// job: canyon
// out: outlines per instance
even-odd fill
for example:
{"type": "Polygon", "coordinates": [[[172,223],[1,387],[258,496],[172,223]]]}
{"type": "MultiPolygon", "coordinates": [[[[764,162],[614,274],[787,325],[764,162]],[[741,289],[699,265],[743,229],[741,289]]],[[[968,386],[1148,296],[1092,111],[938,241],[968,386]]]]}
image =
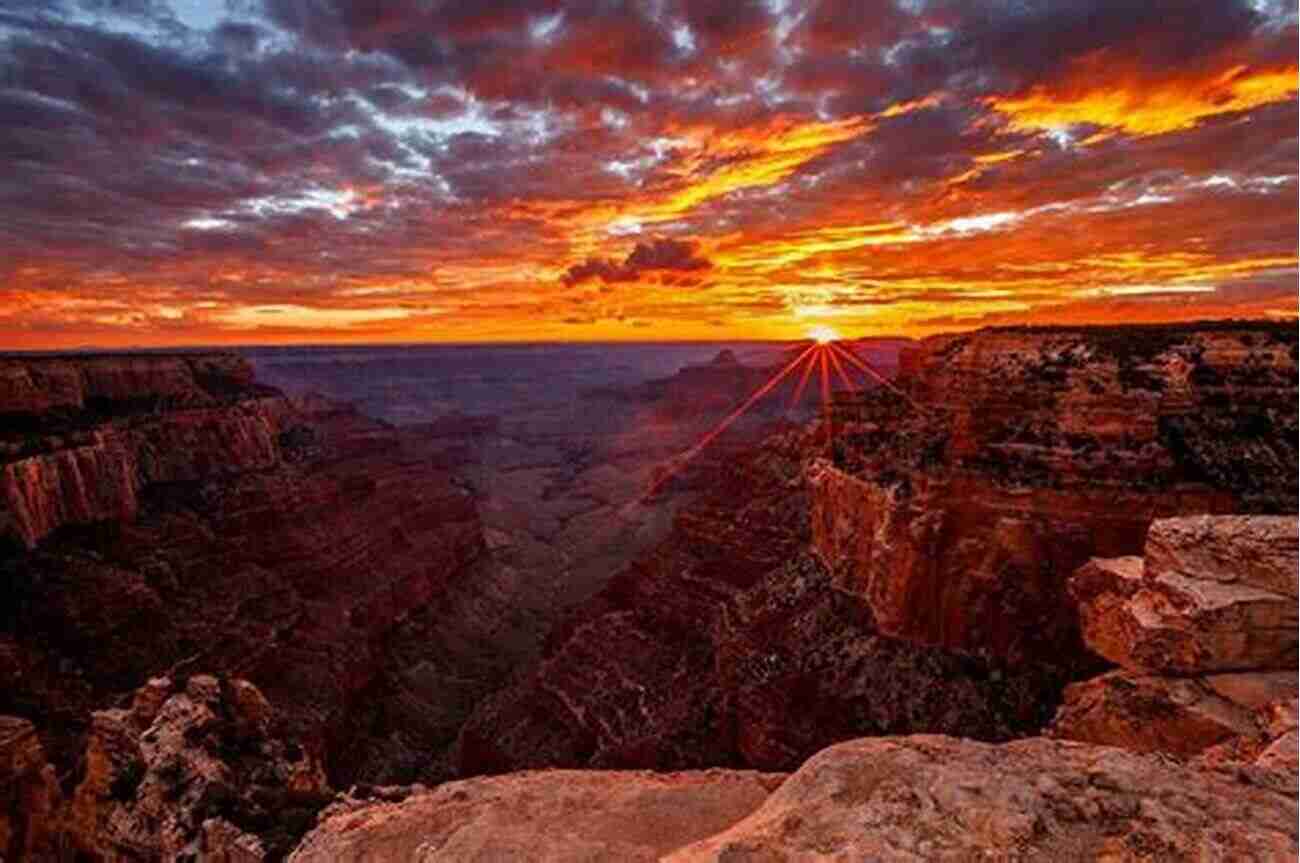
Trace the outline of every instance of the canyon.
{"type": "Polygon", "coordinates": [[[477,391],[427,406],[428,377],[395,358],[256,352],[0,358],[0,855],[5,859],[465,859],[516,854],[536,859],[917,859],[948,855],[1186,857],[1205,847],[1231,857],[1295,852],[1297,349],[1293,326],[1238,322],[1143,328],[1015,328],[861,346],[891,382],[792,404],[793,380],[689,465],[672,461],[789,358],[783,351],[703,350],[662,374],[630,360],[627,373],[602,383],[568,370],[561,394],[530,382],[513,413],[477,391]],[[394,385],[358,409],[377,377],[394,385]]]}

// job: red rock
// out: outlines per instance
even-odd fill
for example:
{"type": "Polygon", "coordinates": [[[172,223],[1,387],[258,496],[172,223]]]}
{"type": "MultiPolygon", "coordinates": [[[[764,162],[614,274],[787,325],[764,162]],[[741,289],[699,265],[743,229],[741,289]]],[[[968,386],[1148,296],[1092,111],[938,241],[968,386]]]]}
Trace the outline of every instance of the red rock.
{"type": "Polygon", "coordinates": [[[0,528],[18,541],[8,558],[16,615],[1,620],[16,670],[0,689],[0,710],[34,711],[47,720],[41,729],[54,762],[69,770],[89,711],[167,669],[202,667],[249,677],[278,703],[297,740],[317,753],[335,752],[331,767],[345,777],[367,753],[374,713],[386,709],[383,680],[446,650],[422,628],[407,625],[438,606],[456,580],[468,577],[483,555],[483,535],[473,500],[420,434],[406,434],[334,404],[296,404],[250,381],[245,363],[220,356],[187,355],[147,375],[123,372],[112,360],[86,357],[59,361],[57,371],[72,369],[80,392],[63,408],[26,418],[36,452],[7,460],[0,449],[0,528]],[[209,395],[208,404],[194,408],[182,397],[185,372],[192,387],[209,395]],[[126,384],[144,387],[128,397],[126,384]],[[351,745],[334,745],[346,733],[351,745]]]}
{"type": "Polygon", "coordinates": [[[59,810],[62,801],[59,787],[53,769],[48,763],[32,722],[14,717],[0,715],[0,859],[14,861],[55,859],[58,852],[59,810]]]}
{"type": "Polygon", "coordinates": [[[118,354],[114,355],[70,355],[55,357],[0,358],[0,414],[45,414],[53,410],[81,410],[99,403],[137,403],[164,399],[174,405],[209,405],[235,392],[250,389],[253,382],[252,367],[246,360],[233,354],[118,354]]]}
{"type": "Polygon", "coordinates": [[[1073,684],[1066,689],[1065,700],[1049,732],[1059,738],[1106,744],[1140,752],[1162,751],[1189,757],[1238,736],[1257,734],[1255,710],[1296,693],[1295,672],[1261,672],[1185,678],[1154,675],[1118,670],[1084,682],[1073,684]]]}
{"type": "Polygon", "coordinates": [[[1300,534],[1296,517],[1236,516],[1196,516],[1161,520],[1153,523],[1147,535],[1143,556],[1148,576],[1155,581],[1167,576],[1252,588],[1295,599],[1300,591],[1297,550],[1300,534]]]}
{"type": "Polygon", "coordinates": [[[1069,687],[1050,732],[1057,737],[1191,756],[1214,747],[1242,749],[1263,740],[1258,711],[1273,703],[1294,701],[1297,692],[1296,663],[1297,636],[1295,582],[1296,518],[1248,516],[1181,518],[1155,521],[1149,534],[1145,558],[1095,559],[1074,574],[1069,590],[1079,602],[1084,638],[1092,649],[1125,668],[1069,687]]]}
{"type": "Polygon", "coordinates": [[[1091,649],[1122,666],[1158,673],[1187,674],[1239,669],[1294,669],[1297,661],[1296,560],[1297,518],[1246,516],[1157,520],[1151,527],[1144,560],[1094,561],[1079,570],[1072,579],[1071,591],[1079,602],[1084,636],[1091,649]]]}
{"type": "Polygon", "coordinates": [[[1264,325],[1183,326],[1142,328],[1012,328],[930,339],[904,353],[898,383],[908,402],[887,391],[838,406],[832,458],[811,468],[813,549],[837,577],[840,589],[866,598],[883,633],[918,641],[994,652],[1016,661],[1079,654],[1076,610],[1065,589],[1070,574],[1090,558],[1138,554],[1152,519],[1187,513],[1295,512],[1297,494],[1295,333],[1292,327],[1264,325]]]}
{"type": "Polygon", "coordinates": [[[808,496],[800,464],[810,442],[800,434],[781,435],[712,475],[701,498],[680,510],[668,540],[627,570],[553,632],[544,659],[478,706],[464,725],[452,755],[460,776],[544,766],[683,769],[705,766],[750,766],[766,770],[790,770],[826,744],[858,735],[936,730],[998,740],[1035,731],[1050,719],[1066,676],[1059,667],[1009,669],[977,656],[891,639],[878,632],[865,601],[833,590],[828,574],[807,555],[808,496]]]}

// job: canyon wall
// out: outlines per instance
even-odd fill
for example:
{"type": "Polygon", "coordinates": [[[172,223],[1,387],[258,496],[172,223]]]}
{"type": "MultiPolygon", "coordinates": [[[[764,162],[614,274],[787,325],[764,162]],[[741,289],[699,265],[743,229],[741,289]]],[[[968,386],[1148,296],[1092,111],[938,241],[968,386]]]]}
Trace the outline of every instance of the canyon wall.
{"type": "Polygon", "coordinates": [[[1065,591],[1069,575],[1092,556],[1113,557],[1139,552],[1153,519],[1186,513],[1295,512],[1297,497],[1296,332],[1290,325],[1246,324],[995,330],[930,339],[902,353],[897,389],[837,405],[830,455],[809,466],[814,552],[835,575],[837,588],[866,600],[882,632],[920,642],[986,651],[1017,661],[1079,653],[1077,617],[1065,591]]]}
{"type": "Polygon", "coordinates": [[[370,737],[389,737],[369,719],[386,708],[383,679],[425,661],[438,648],[412,649],[422,636],[409,622],[438,607],[455,586],[481,572],[485,542],[474,501],[443,454],[450,438],[423,430],[403,432],[324,399],[291,400],[255,383],[245,361],[225,355],[4,359],[1,413],[12,419],[0,434],[0,524],[9,540],[0,555],[0,711],[32,718],[66,783],[91,711],[156,674],[203,669],[251,678],[284,710],[294,736],[343,776],[370,755],[370,737]]]}
{"type": "Polygon", "coordinates": [[[0,359],[0,540],[18,541],[28,549],[63,525],[134,518],[140,508],[139,495],[144,488],[157,483],[192,481],[270,468],[277,462],[275,440],[287,409],[286,403],[255,384],[250,366],[237,357],[217,355],[144,355],[73,358],[0,359]]]}

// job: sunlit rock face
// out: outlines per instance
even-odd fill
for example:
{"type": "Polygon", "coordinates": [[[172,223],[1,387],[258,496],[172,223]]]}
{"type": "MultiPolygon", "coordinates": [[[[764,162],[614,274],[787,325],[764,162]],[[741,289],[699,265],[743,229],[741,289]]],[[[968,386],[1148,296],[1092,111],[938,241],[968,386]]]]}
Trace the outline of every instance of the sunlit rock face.
{"type": "Polygon", "coordinates": [[[1121,666],[1119,670],[1070,686],[1051,730],[1059,737],[1190,756],[1232,740],[1250,742],[1268,739],[1278,711],[1297,698],[1297,518],[1291,517],[1247,516],[1198,517],[1157,520],[1149,532],[1143,557],[1091,561],[1071,576],[1070,593],[1079,602],[1083,635],[1089,648],[1121,666]]]}
{"type": "Polygon", "coordinates": [[[1169,760],[1115,749],[1035,738],[997,746],[938,736],[860,739],[828,748],[809,760],[753,813],[728,830],[664,858],[675,863],[745,860],[1077,860],[1290,859],[1296,848],[1296,767],[1253,765],[1222,772],[1181,765],[1169,760]]]}
{"type": "Polygon", "coordinates": [[[1296,333],[1293,327],[1265,323],[1080,329],[1006,329],[930,339],[902,354],[898,385],[905,397],[889,392],[838,409],[832,455],[809,469],[814,553],[835,573],[838,588],[866,599],[882,632],[917,641],[987,651],[1017,661],[1079,653],[1076,609],[1064,590],[1069,575],[1092,556],[1115,557],[1140,552],[1152,519],[1186,513],[1295,513],[1297,497],[1296,333]]]}
{"type": "Polygon", "coordinates": [[[402,629],[477,567],[485,546],[475,504],[428,434],[400,432],[328,400],[292,401],[252,382],[245,362],[231,356],[195,355],[144,360],[89,357],[5,367],[13,378],[8,415],[23,415],[22,424],[5,426],[3,466],[7,545],[0,557],[0,709],[37,719],[53,760],[66,770],[90,711],[161,671],[200,668],[243,676],[257,683],[283,710],[296,739],[346,774],[367,751],[370,735],[389,736],[366,718],[387,704],[380,679],[438,650],[402,648],[400,663],[393,658],[399,636],[418,643],[422,634],[402,629]],[[40,390],[56,372],[65,383],[54,400],[34,401],[27,380],[40,390]]]}
{"type": "Polygon", "coordinates": [[[448,783],[434,789],[376,789],[375,799],[342,798],[322,813],[320,823],[289,859],[295,863],[323,863],[342,860],[442,860],[657,861],[665,853],[723,830],[755,809],[785,777],[780,774],[721,771],[686,773],[543,771],[448,783]]]}

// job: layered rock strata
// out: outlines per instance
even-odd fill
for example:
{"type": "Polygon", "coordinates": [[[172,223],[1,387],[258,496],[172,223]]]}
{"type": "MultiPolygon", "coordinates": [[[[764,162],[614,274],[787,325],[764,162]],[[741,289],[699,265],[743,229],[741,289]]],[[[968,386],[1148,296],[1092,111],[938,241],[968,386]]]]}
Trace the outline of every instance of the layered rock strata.
{"type": "MultiPolygon", "coordinates": [[[[10,359],[0,363],[0,413],[16,420],[0,427],[0,529],[10,540],[0,548],[0,710],[33,719],[62,775],[70,770],[90,713],[156,674],[207,669],[252,679],[284,710],[297,740],[317,754],[332,753],[330,769],[344,779],[381,751],[368,741],[391,737],[375,720],[399,693],[382,682],[442,651],[428,636],[450,592],[484,566],[484,537],[473,498],[442,455],[449,439],[437,430],[400,431],[325,399],[290,400],[255,383],[245,361],[223,354],[10,359]]],[[[504,671],[495,667],[474,693],[475,700],[498,682],[504,671]]],[[[472,650],[493,653],[493,645],[475,644],[472,650]]]]}
{"type": "Polygon", "coordinates": [[[1235,324],[1065,329],[1006,329],[932,338],[903,353],[897,388],[842,402],[834,413],[832,454],[810,467],[813,551],[835,573],[839,589],[866,599],[882,632],[916,641],[988,651],[1018,662],[1079,653],[1077,612],[1065,589],[1070,574],[1090,558],[1138,554],[1153,519],[1189,513],[1295,513],[1297,504],[1297,377],[1295,328],[1286,324],[1235,324]]]}
{"type": "Polygon", "coordinates": [[[547,766],[644,767],[674,769],[728,765],[787,771],[827,744],[860,735],[936,730],[1000,741],[1034,732],[1050,719],[1068,672],[1055,666],[1012,669],[973,654],[904,642],[880,634],[865,601],[833,589],[826,570],[807,554],[808,497],[801,466],[813,439],[802,433],[785,433],[714,474],[707,492],[680,512],[668,540],[624,572],[553,632],[542,660],[478,706],[461,731],[452,757],[457,773],[471,775],[547,766]]]}

